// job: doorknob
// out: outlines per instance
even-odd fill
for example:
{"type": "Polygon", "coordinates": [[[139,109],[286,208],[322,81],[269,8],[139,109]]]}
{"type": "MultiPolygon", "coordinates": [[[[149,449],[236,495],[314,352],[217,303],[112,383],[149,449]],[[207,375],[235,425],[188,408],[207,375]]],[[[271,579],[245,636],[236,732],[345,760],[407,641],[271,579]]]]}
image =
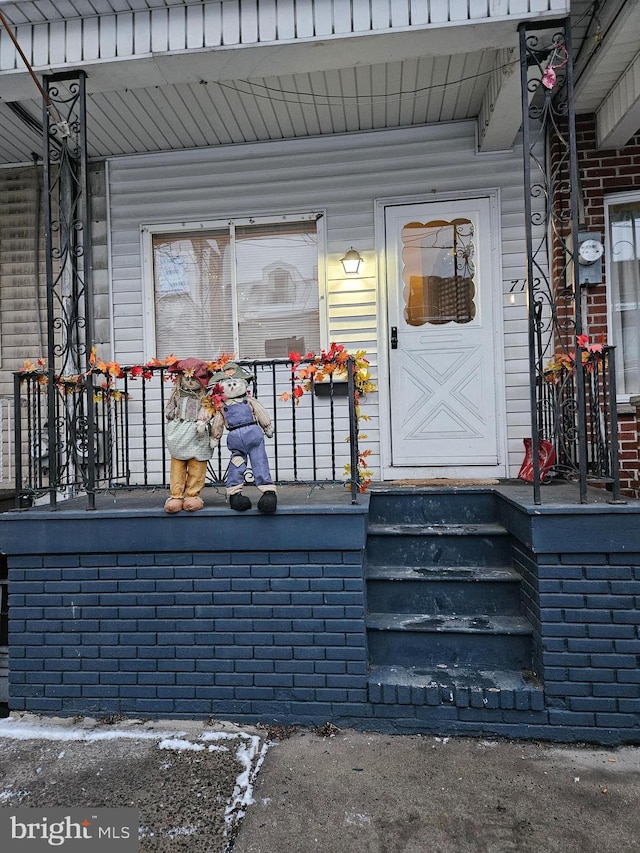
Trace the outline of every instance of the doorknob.
{"type": "Polygon", "coordinates": [[[390,343],[391,341],[391,349],[398,349],[398,332],[397,327],[393,326],[391,328],[390,343]]]}

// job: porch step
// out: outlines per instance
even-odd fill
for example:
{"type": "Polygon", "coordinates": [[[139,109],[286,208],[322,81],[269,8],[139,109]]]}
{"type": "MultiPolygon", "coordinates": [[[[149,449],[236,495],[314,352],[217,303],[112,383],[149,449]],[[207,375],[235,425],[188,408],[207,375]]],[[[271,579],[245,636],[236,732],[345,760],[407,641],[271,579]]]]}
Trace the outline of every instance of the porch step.
{"type": "Polygon", "coordinates": [[[407,703],[413,695],[418,704],[456,703],[462,706],[478,703],[478,707],[542,708],[540,688],[527,683],[524,674],[532,668],[533,630],[521,611],[521,578],[511,564],[512,539],[501,522],[492,490],[433,489],[372,492],[366,549],[367,629],[370,670],[369,689],[371,701],[407,703]]]}
{"type": "Polygon", "coordinates": [[[522,670],[530,667],[532,630],[527,620],[520,616],[450,615],[422,613],[368,613],[367,624],[370,659],[377,665],[392,665],[404,662],[418,666],[469,666],[489,669],[522,670]]]}
{"type": "Polygon", "coordinates": [[[470,565],[501,566],[508,565],[510,556],[510,540],[506,529],[500,524],[493,522],[467,524],[457,523],[435,524],[405,523],[372,523],[368,525],[367,554],[369,562],[373,564],[390,564],[406,566],[459,566],[470,565]]]}
{"type": "Polygon", "coordinates": [[[530,671],[502,670],[439,666],[435,667],[374,666],[370,670],[368,678],[369,701],[388,704],[443,705],[512,710],[544,710],[544,694],[540,683],[530,671]]]}
{"type": "Polygon", "coordinates": [[[374,565],[367,567],[367,600],[370,611],[375,612],[454,614],[520,615],[520,574],[508,567],[472,566],[399,566],[374,565]]]}
{"type": "Polygon", "coordinates": [[[498,520],[496,496],[491,490],[474,487],[466,487],[462,490],[454,487],[431,487],[423,490],[413,487],[371,487],[370,523],[412,523],[433,525],[444,524],[462,524],[485,523],[498,520]]]}

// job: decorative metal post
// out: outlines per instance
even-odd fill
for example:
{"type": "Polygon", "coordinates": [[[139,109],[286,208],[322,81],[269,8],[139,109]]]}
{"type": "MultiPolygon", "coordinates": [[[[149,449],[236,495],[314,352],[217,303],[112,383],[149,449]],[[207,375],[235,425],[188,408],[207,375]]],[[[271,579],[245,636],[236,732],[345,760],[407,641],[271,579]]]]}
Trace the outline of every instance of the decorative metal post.
{"type": "Polygon", "coordinates": [[[87,491],[90,509],[95,507],[95,425],[92,380],[86,377],[92,345],[92,323],[93,311],[90,281],[90,259],[91,253],[86,131],[86,96],[84,71],[53,75],[44,78],[46,93],[43,124],[45,129],[44,182],[46,194],[46,270],[47,292],[49,487],[50,505],[55,506],[57,493],[74,494],[79,487],[87,491]]]}
{"type": "Polygon", "coordinates": [[[573,73],[569,19],[558,22],[524,23],[519,26],[522,96],[527,265],[527,288],[529,319],[530,394],[534,502],[541,503],[539,449],[544,423],[553,431],[545,438],[556,446],[563,474],[579,481],[580,502],[587,502],[587,429],[582,348],[577,340],[581,333],[581,295],[576,273],[578,234],[578,179],[573,96],[573,73]],[[564,353],[568,365],[573,365],[571,394],[553,398],[544,394],[545,366],[556,352],[564,353]],[[548,399],[555,399],[557,409],[551,413],[542,411],[548,399]],[[561,453],[569,444],[572,452],[561,453]]]}

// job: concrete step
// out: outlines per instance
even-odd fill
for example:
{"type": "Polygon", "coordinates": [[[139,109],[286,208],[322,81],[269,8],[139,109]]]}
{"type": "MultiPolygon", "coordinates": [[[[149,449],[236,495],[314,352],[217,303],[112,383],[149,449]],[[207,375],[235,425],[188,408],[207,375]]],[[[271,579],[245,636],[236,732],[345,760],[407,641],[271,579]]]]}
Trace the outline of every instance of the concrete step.
{"type": "Polygon", "coordinates": [[[368,676],[369,701],[386,704],[445,705],[494,709],[521,710],[542,710],[544,706],[544,694],[541,683],[534,672],[526,670],[504,670],[441,666],[433,667],[392,666],[372,666],[368,676]]]}
{"type": "Polygon", "coordinates": [[[474,566],[444,566],[440,567],[400,566],[373,566],[367,567],[367,600],[369,611],[376,612],[469,615],[481,614],[494,615],[520,615],[520,575],[513,569],[506,567],[474,566]]]}
{"type": "Polygon", "coordinates": [[[509,565],[510,559],[511,540],[505,528],[496,523],[452,524],[427,524],[401,523],[391,524],[373,523],[368,526],[366,551],[368,563],[374,565],[425,566],[463,566],[468,565],[501,566],[509,565]]]}
{"type": "Polygon", "coordinates": [[[509,670],[530,669],[532,664],[532,629],[525,618],[513,615],[470,615],[370,612],[367,617],[367,631],[370,661],[375,665],[395,665],[401,662],[405,665],[416,667],[431,667],[440,665],[509,670]]]}
{"type": "Polygon", "coordinates": [[[497,520],[497,503],[495,494],[490,489],[476,488],[455,489],[455,487],[429,488],[424,490],[376,487],[371,489],[369,517],[372,523],[409,523],[434,524],[457,523],[467,524],[497,520]]]}

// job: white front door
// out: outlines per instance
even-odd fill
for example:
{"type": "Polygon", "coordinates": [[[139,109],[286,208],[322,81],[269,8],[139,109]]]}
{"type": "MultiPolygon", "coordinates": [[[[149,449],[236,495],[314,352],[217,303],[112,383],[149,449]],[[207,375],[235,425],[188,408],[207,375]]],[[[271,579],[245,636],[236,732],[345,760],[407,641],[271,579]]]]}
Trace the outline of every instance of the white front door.
{"type": "Polygon", "coordinates": [[[385,220],[389,321],[389,366],[391,454],[391,467],[433,469],[428,476],[464,476],[464,471],[485,472],[495,476],[501,463],[502,407],[499,403],[496,363],[499,357],[494,316],[494,272],[492,268],[492,197],[481,197],[467,200],[394,205],[385,207],[385,220]]]}

